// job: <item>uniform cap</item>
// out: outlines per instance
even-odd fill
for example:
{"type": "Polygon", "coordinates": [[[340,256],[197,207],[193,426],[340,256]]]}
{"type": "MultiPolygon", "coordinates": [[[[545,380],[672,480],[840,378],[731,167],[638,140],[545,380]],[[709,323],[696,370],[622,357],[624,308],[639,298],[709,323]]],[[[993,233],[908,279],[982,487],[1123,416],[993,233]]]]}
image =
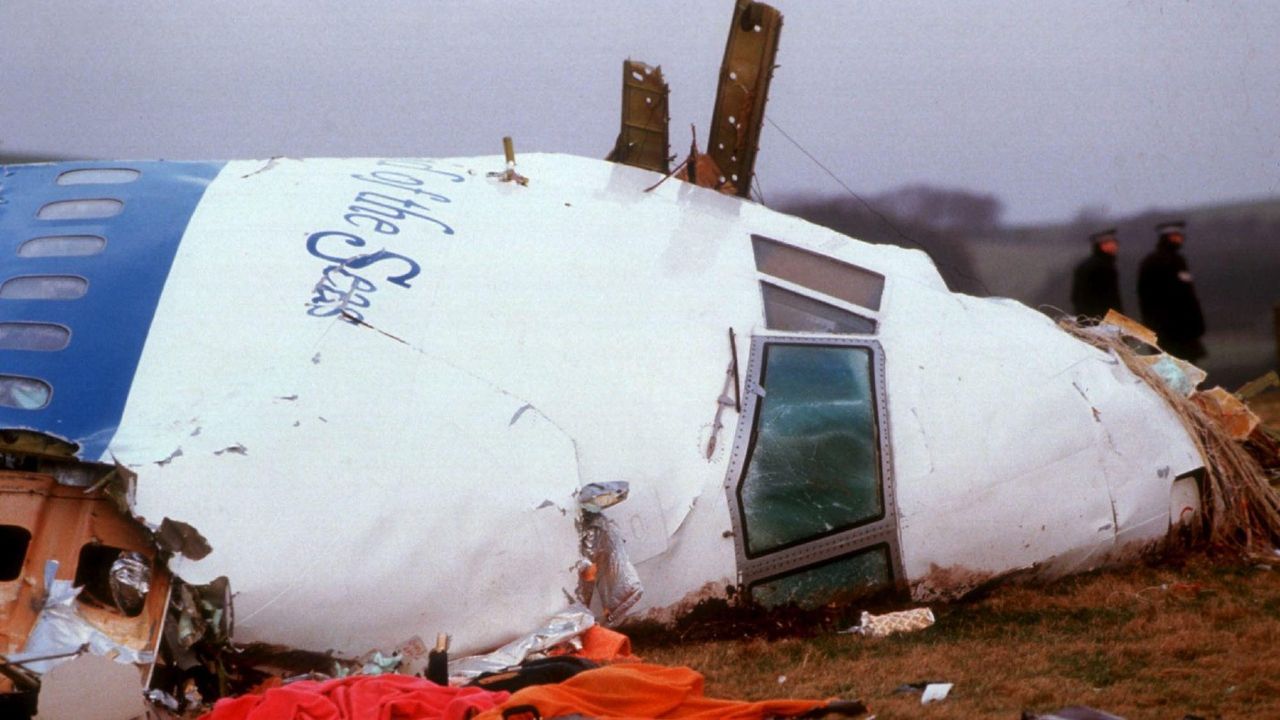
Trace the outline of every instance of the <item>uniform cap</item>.
{"type": "Polygon", "coordinates": [[[1155,226],[1155,230],[1158,236],[1162,237],[1169,234],[1185,234],[1186,221],[1174,221],[1170,222],[1161,223],[1155,226]]]}
{"type": "Polygon", "coordinates": [[[1112,228],[1094,233],[1089,236],[1090,241],[1096,244],[1098,244],[1108,239],[1114,240],[1118,240],[1117,235],[1118,231],[1117,228],[1112,228]]]}

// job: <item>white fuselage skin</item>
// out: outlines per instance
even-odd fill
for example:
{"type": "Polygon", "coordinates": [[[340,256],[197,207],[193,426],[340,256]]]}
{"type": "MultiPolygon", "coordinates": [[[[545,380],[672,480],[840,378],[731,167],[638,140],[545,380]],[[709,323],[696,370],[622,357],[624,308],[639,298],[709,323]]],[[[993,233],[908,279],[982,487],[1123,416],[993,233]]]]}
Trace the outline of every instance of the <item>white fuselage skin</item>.
{"type": "Polygon", "coordinates": [[[449,631],[461,653],[486,649],[531,629],[564,607],[578,580],[577,489],[588,482],[626,480],[631,497],[607,512],[617,523],[645,587],[638,613],[661,611],[738,581],[726,479],[739,416],[728,406],[710,459],[706,451],[731,358],[728,331],[736,333],[739,373],[746,379],[753,336],[786,337],[766,328],[750,236],[755,233],[880,273],[885,279],[875,338],[883,348],[888,441],[885,471],[894,483],[902,583],[920,598],[947,594],[946,577],[987,578],[1035,566],[1056,573],[1086,568],[1168,534],[1172,478],[1203,464],[1169,408],[1114,359],[1064,334],[1045,317],[1016,303],[952,294],[923,252],[867,244],[769,209],[671,179],[650,192],[659,175],[601,161],[536,153],[518,158],[527,187],[486,176],[505,167],[500,157],[425,161],[331,160],[231,162],[213,180],[188,225],[159,304],[118,432],[106,454],[138,472],[136,514],[153,524],[168,517],[195,525],[215,549],[205,560],[174,562],[176,574],[195,584],[226,575],[236,593],[236,639],[355,654],[449,631]],[[341,306],[363,323],[343,321],[341,306]]]}

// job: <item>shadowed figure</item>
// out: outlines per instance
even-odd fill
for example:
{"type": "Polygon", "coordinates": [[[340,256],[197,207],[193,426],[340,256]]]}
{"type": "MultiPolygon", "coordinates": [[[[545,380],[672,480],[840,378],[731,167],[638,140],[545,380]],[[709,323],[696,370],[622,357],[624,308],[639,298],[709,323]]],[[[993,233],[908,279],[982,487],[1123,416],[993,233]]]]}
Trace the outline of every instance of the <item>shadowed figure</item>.
{"type": "Polygon", "coordinates": [[[1095,319],[1102,318],[1111,309],[1123,313],[1116,262],[1118,247],[1117,229],[1113,228],[1090,235],[1092,250],[1090,256],[1077,265],[1073,274],[1071,301],[1076,315],[1095,319]]]}
{"type": "Polygon", "coordinates": [[[1180,251],[1185,239],[1185,222],[1170,222],[1156,226],[1158,241],[1156,249],[1144,258],[1139,269],[1138,290],[1143,322],[1157,334],[1160,347],[1174,356],[1194,362],[1208,354],[1200,339],[1205,334],[1205,322],[1187,262],[1180,251]]]}

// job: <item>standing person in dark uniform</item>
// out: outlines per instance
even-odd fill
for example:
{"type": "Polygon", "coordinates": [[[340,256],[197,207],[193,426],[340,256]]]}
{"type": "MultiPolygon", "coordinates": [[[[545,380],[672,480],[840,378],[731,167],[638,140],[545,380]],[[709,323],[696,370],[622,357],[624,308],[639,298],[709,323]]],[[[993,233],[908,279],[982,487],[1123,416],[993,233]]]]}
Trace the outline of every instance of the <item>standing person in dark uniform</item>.
{"type": "Polygon", "coordinates": [[[1102,318],[1110,308],[1123,313],[1116,262],[1118,247],[1117,230],[1113,228],[1091,235],[1092,254],[1074,268],[1071,298],[1076,315],[1094,318],[1102,318]]]}
{"type": "Polygon", "coordinates": [[[1201,308],[1185,258],[1179,253],[1185,238],[1185,222],[1171,222],[1156,226],[1158,241],[1156,249],[1142,261],[1139,272],[1138,289],[1143,322],[1157,334],[1160,347],[1172,355],[1193,362],[1208,354],[1200,339],[1206,330],[1201,308]]]}

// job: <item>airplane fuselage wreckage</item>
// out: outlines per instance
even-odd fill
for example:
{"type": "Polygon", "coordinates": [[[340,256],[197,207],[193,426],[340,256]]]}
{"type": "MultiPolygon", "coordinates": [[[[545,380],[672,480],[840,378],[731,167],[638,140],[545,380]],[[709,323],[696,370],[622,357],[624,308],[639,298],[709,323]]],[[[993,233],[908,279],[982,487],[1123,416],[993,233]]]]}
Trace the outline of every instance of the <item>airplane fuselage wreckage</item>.
{"type": "Polygon", "coordinates": [[[3,648],[10,687],[84,650],[148,667],[168,634],[180,638],[198,617],[234,639],[352,656],[449,631],[457,654],[490,649],[538,626],[573,603],[589,603],[599,619],[671,618],[698,600],[737,590],[762,606],[812,606],[892,590],[923,600],[952,597],[1008,573],[1062,574],[1096,567],[1157,544],[1199,509],[1195,472],[1206,463],[1169,404],[1112,356],[1063,332],[1052,320],[1015,302],[950,293],[924,252],[867,244],[729,195],[624,165],[556,154],[522,155],[516,183],[500,158],[67,163],[7,167],[0,178],[0,407],[3,648]]]}

